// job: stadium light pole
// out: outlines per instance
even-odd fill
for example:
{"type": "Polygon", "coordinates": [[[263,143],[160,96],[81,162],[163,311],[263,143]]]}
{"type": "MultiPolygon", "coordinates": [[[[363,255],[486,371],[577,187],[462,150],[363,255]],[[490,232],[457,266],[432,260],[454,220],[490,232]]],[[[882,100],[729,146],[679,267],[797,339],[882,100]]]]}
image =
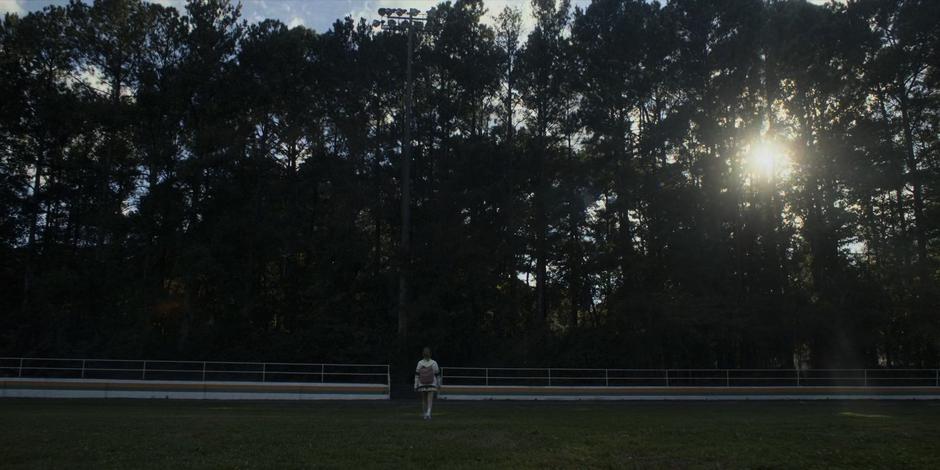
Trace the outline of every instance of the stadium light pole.
{"type": "Polygon", "coordinates": [[[413,8],[409,9],[397,8],[380,8],[378,12],[385,20],[373,20],[372,27],[393,31],[403,31],[407,33],[407,46],[406,87],[404,99],[404,114],[401,174],[401,216],[402,220],[401,231],[398,306],[398,335],[403,347],[408,329],[408,300],[411,257],[410,248],[411,215],[410,186],[410,173],[412,146],[411,132],[412,122],[412,107],[414,88],[412,69],[414,41],[415,33],[424,30],[425,23],[433,10],[426,12],[413,8]]]}

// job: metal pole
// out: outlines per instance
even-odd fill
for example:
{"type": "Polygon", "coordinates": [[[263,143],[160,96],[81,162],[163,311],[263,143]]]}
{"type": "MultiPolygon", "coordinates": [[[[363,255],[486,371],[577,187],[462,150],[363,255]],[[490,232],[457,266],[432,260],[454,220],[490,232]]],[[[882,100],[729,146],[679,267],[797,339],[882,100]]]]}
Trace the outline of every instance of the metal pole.
{"type": "Polygon", "coordinates": [[[25,359],[21,358],[20,359],[19,364],[18,377],[22,377],[23,361],[25,359]]]}
{"type": "Polygon", "coordinates": [[[401,189],[401,215],[402,219],[400,252],[401,256],[401,263],[399,277],[398,335],[403,344],[407,334],[407,318],[408,278],[410,269],[410,184],[411,146],[411,122],[413,91],[412,62],[413,36],[414,21],[411,20],[408,27],[406,78],[405,110],[403,135],[401,189]]]}
{"type": "Polygon", "coordinates": [[[85,364],[86,360],[83,359],[82,362],[81,374],[81,378],[84,379],[85,377],[85,364]]]}
{"type": "Polygon", "coordinates": [[[549,367],[548,372],[548,386],[551,386],[551,370],[549,367]]]}
{"type": "Polygon", "coordinates": [[[868,385],[867,369],[865,369],[864,372],[864,377],[863,386],[867,387],[868,385]]]}
{"type": "Polygon", "coordinates": [[[605,369],[605,386],[609,387],[609,376],[608,369],[605,369]]]}
{"type": "Polygon", "coordinates": [[[486,368],[484,369],[485,373],[485,385],[488,386],[488,368],[486,368]]]}
{"type": "Polygon", "coordinates": [[[727,369],[725,370],[726,374],[726,387],[730,387],[730,370],[727,369]]]}
{"type": "Polygon", "coordinates": [[[939,387],[940,387],[940,369],[936,369],[935,371],[936,381],[936,386],[939,387]]]}
{"type": "Polygon", "coordinates": [[[800,385],[800,370],[798,369],[796,369],[796,384],[798,388],[800,385]]]}
{"type": "Polygon", "coordinates": [[[206,363],[207,362],[203,361],[202,366],[202,382],[205,382],[206,368],[206,363]]]}
{"type": "Polygon", "coordinates": [[[324,374],[325,368],[324,364],[321,364],[321,383],[324,383],[324,374]]]}
{"type": "Polygon", "coordinates": [[[142,370],[142,380],[145,380],[146,372],[147,361],[144,361],[143,367],[142,370]]]}
{"type": "Polygon", "coordinates": [[[667,387],[671,386],[669,384],[669,370],[667,369],[665,371],[666,385],[667,387]]]}
{"type": "Polygon", "coordinates": [[[266,363],[263,364],[262,377],[262,382],[265,382],[266,380],[266,363]]]}

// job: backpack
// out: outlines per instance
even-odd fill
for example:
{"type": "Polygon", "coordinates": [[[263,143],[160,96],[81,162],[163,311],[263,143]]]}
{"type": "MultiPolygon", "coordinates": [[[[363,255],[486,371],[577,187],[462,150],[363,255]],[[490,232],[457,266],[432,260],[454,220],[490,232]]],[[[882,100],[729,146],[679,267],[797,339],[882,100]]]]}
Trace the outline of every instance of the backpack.
{"type": "Polygon", "coordinates": [[[433,385],[435,380],[433,367],[427,366],[423,366],[418,369],[419,383],[422,385],[433,385]]]}

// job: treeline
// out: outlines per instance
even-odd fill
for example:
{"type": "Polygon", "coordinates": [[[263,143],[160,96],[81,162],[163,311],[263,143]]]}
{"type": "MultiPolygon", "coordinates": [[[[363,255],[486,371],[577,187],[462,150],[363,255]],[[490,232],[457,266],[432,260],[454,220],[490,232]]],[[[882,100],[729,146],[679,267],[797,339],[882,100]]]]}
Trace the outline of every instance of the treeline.
{"type": "Polygon", "coordinates": [[[482,0],[459,0],[438,5],[416,41],[409,330],[402,344],[396,336],[400,229],[400,168],[407,36],[347,17],[322,33],[269,20],[249,25],[228,0],[191,1],[182,11],[136,0],[99,0],[4,17],[0,37],[0,353],[6,355],[309,361],[395,361],[402,346],[413,355],[427,343],[446,364],[650,367],[936,366],[940,355],[940,27],[940,2],[933,0],[858,0],[819,6],[800,0],[671,0],[664,5],[636,0],[596,0],[583,10],[552,0],[533,0],[530,29],[518,11],[507,9],[489,20],[482,0]]]}

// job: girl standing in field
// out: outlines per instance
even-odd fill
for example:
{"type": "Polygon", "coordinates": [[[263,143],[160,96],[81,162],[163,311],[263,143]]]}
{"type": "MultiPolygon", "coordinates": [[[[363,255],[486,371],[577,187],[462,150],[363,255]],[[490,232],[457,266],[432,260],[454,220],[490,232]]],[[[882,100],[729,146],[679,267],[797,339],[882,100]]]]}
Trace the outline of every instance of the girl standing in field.
{"type": "Polygon", "coordinates": [[[431,359],[431,351],[429,347],[424,347],[422,352],[423,358],[417,363],[414,386],[416,391],[420,393],[422,401],[422,407],[423,419],[430,420],[431,416],[434,395],[438,390],[440,386],[440,377],[441,373],[437,362],[431,359]]]}

